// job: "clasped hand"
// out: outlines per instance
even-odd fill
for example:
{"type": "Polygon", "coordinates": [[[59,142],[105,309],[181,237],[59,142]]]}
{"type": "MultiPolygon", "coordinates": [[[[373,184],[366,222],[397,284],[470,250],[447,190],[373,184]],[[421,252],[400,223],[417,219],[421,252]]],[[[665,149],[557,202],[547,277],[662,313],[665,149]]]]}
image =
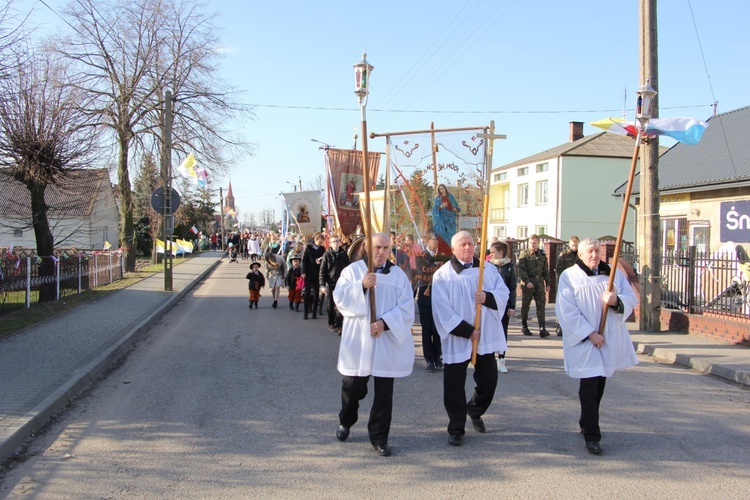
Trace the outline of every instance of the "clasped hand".
{"type": "Polygon", "coordinates": [[[371,273],[366,273],[362,280],[362,284],[365,289],[373,288],[376,284],[377,278],[377,274],[373,272],[371,273]]]}
{"type": "Polygon", "coordinates": [[[382,320],[378,320],[375,322],[370,324],[370,335],[377,338],[380,334],[384,332],[384,323],[382,320]]]}

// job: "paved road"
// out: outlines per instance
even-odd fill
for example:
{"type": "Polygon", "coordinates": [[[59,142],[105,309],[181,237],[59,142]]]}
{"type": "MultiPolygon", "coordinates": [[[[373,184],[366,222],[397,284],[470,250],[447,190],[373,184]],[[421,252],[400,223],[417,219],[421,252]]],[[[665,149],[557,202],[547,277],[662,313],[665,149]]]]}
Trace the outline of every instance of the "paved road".
{"type": "Polygon", "coordinates": [[[373,454],[365,431],[370,398],[365,399],[359,421],[346,444],[334,439],[341,377],[335,371],[338,337],[327,331],[325,320],[307,321],[284,307],[272,311],[268,297],[262,299],[258,310],[248,311],[245,295],[245,266],[223,262],[207,280],[192,291],[140,340],[120,367],[99,383],[31,445],[31,458],[1,479],[0,496],[52,498],[323,498],[431,498],[491,496],[534,498],[610,497],[615,498],[745,498],[750,484],[750,393],[739,385],[641,357],[641,366],[618,374],[608,382],[602,410],[605,456],[588,456],[575,429],[577,421],[577,382],[563,375],[560,342],[556,337],[544,340],[520,336],[518,324],[512,324],[507,375],[502,375],[495,401],[486,418],[488,433],[482,436],[469,429],[463,448],[448,447],[440,374],[426,373],[418,357],[413,375],[396,383],[394,418],[390,441],[395,455],[387,459],[373,454]]]}

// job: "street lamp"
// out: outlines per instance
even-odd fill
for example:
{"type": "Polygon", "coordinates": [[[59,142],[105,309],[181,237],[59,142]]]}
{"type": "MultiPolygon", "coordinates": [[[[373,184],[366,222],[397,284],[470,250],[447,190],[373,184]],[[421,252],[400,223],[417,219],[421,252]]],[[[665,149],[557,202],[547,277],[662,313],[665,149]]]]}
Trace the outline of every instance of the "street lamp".
{"type": "Polygon", "coordinates": [[[295,193],[297,190],[297,184],[295,183],[289,182],[291,181],[286,181],[286,183],[291,185],[293,188],[295,193]]]}
{"type": "MultiPolygon", "coordinates": [[[[355,75],[355,93],[358,97],[359,104],[361,112],[362,136],[362,146],[363,156],[362,169],[364,182],[363,183],[365,198],[365,222],[364,226],[365,230],[367,246],[367,259],[368,273],[373,272],[373,252],[371,222],[370,189],[369,168],[367,141],[366,108],[369,91],[369,87],[370,75],[374,67],[367,62],[366,57],[366,52],[363,52],[362,60],[353,66],[355,75]]],[[[375,321],[376,317],[375,304],[375,297],[374,290],[370,291],[370,322],[375,321]]]]}

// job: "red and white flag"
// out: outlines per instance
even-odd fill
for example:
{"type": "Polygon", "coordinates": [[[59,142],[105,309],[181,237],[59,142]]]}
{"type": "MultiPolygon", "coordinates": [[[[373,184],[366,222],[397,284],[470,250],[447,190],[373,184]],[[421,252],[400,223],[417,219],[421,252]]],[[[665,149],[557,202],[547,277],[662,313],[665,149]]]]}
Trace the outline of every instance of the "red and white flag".
{"type": "Polygon", "coordinates": [[[194,234],[198,234],[199,231],[198,230],[194,224],[193,226],[188,230],[194,234]]]}

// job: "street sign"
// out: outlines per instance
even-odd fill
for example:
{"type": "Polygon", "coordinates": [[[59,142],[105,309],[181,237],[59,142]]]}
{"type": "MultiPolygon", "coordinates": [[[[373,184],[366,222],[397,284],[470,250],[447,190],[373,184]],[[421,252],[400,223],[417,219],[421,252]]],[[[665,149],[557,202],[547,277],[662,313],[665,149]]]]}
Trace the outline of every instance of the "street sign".
{"type": "Polygon", "coordinates": [[[166,207],[166,215],[173,215],[175,211],[179,208],[181,202],[179,193],[173,188],[171,188],[171,206],[165,207],[165,187],[159,187],[154,190],[151,199],[151,206],[158,214],[163,214],[166,207]]]}

